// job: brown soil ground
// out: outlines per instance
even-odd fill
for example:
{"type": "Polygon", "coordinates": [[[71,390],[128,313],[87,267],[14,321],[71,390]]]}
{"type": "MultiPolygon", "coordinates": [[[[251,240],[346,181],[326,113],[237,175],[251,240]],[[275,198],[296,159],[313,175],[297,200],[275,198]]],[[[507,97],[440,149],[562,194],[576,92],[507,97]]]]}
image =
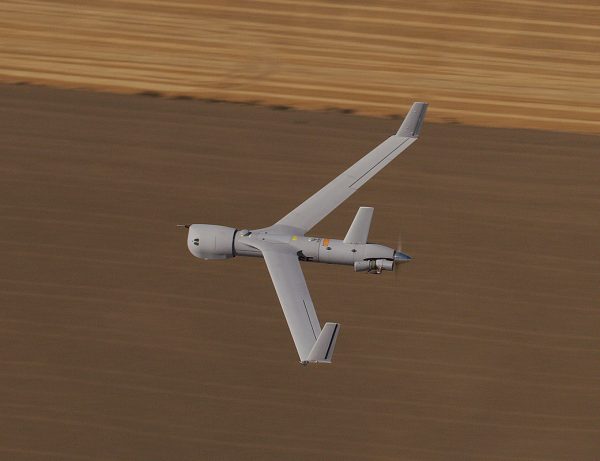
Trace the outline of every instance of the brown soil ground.
{"type": "Polygon", "coordinates": [[[251,228],[271,224],[396,129],[399,122],[338,114],[272,110],[249,106],[47,89],[27,86],[0,86],[1,251],[0,286],[0,460],[150,461],[223,460],[597,460],[600,449],[600,340],[598,213],[599,137],[531,131],[425,124],[422,139],[314,230],[315,235],[343,236],[358,205],[376,206],[371,240],[393,245],[401,228],[406,252],[416,257],[396,281],[390,273],[379,277],[354,273],[350,267],[305,264],[304,269],[321,320],[343,323],[332,366],[300,366],[265,266],[259,259],[239,258],[223,262],[205,262],[191,257],[177,223],[204,222],[251,228]]]}
{"type": "Polygon", "coordinates": [[[293,106],[311,109],[341,108],[374,115],[397,115],[410,101],[423,99],[432,103],[429,120],[458,122],[476,125],[600,133],[600,5],[597,0],[476,0],[376,1],[272,0],[232,0],[215,2],[208,0],[13,0],[0,2],[0,81],[29,81],[69,87],[82,87],[121,92],[153,91],[168,94],[293,106]]]}

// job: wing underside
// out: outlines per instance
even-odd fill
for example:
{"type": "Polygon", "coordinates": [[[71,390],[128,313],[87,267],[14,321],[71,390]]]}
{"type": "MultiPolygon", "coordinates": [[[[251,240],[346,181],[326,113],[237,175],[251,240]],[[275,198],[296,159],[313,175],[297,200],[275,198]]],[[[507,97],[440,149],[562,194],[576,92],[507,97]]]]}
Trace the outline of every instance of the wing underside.
{"type": "Polygon", "coordinates": [[[262,253],[271,277],[293,339],[301,361],[307,361],[310,353],[321,332],[320,324],[297,257],[296,253],[283,245],[273,244],[266,244],[262,241],[259,248],[262,253]]]}
{"type": "Polygon", "coordinates": [[[427,103],[414,103],[396,135],[391,136],[332,181],[276,223],[274,226],[286,227],[303,233],[307,232],[348,198],[370,179],[413,143],[417,139],[423,122],[427,107],[427,103]]]}

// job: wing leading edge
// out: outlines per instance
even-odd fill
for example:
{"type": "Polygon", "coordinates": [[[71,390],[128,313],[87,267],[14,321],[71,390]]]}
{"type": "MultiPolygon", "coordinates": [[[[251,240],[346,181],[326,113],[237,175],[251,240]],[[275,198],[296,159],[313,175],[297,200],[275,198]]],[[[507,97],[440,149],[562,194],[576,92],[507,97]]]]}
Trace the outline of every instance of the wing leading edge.
{"type": "Polygon", "coordinates": [[[423,102],[416,102],[412,106],[397,133],[387,139],[332,181],[305,201],[276,223],[274,226],[284,226],[303,233],[307,232],[336,208],[413,143],[417,140],[426,112],[428,104],[423,102]]]}
{"type": "Polygon", "coordinates": [[[260,241],[248,241],[244,243],[261,250],[281,305],[301,362],[305,363],[309,362],[330,363],[339,330],[339,323],[326,323],[322,331],[303,273],[300,266],[297,254],[286,245],[260,241]]]}

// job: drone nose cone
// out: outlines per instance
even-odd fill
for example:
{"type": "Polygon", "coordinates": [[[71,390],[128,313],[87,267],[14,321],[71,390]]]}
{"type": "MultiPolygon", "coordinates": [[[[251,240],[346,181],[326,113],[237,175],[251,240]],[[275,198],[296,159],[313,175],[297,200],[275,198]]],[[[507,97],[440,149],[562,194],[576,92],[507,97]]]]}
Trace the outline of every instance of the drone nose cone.
{"type": "Polygon", "coordinates": [[[399,251],[394,252],[394,262],[397,264],[406,263],[412,260],[412,257],[406,254],[399,251]]]}

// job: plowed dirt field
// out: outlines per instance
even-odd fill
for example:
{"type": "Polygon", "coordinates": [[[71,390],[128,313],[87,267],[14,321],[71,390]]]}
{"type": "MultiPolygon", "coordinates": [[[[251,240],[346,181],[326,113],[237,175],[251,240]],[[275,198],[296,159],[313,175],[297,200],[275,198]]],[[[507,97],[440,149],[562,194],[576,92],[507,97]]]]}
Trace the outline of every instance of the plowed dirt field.
{"type": "Polygon", "coordinates": [[[301,367],[263,261],[244,257],[222,262],[201,262],[187,253],[186,235],[175,223],[204,222],[252,228],[271,224],[395,130],[399,121],[328,113],[272,110],[253,106],[45,89],[27,86],[0,86],[1,200],[0,253],[0,459],[15,461],[78,460],[84,461],[311,460],[395,460],[594,461],[600,452],[600,336],[598,215],[599,137],[426,123],[420,140],[316,228],[313,234],[341,238],[359,205],[376,206],[370,240],[394,245],[401,229],[405,251],[415,258],[396,279],[388,273],[380,277],[354,273],[350,267],[303,265],[321,321],[340,321],[342,326],[332,366],[301,367]]]}

